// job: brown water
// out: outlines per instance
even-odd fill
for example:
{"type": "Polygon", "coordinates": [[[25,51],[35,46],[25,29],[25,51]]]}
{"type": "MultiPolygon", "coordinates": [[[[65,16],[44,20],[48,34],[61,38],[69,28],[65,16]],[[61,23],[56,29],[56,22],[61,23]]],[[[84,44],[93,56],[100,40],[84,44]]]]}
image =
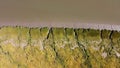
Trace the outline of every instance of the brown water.
{"type": "Polygon", "coordinates": [[[60,1],[54,0],[18,0],[3,0],[5,1],[0,1],[0,22],[1,26],[3,24],[9,25],[8,24],[14,25],[15,24],[28,24],[35,25],[33,24],[39,25],[43,24],[43,21],[46,26],[49,22],[50,23],[52,24],[53,22],[56,23],[70,24],[69,22],[75,23],[77,22],[78,24],[87,22],[88,23],[92,23],[99,24],[97,23],[108,24],[113,24],[115,25],[120,24],[120,1],[118,0],[58,0],[60,1]]]}

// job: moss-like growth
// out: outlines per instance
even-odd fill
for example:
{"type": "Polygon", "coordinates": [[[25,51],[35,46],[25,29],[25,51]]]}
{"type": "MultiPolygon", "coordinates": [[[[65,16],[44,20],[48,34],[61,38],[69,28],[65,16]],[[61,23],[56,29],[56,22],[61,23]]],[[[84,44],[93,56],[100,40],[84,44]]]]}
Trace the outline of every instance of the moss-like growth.
{"type": "Polygon", "coordinates": [[[41,28],[40,31],[40,35],[41,39],[43,39],[47,38],[47,36],[49,32],[49,28],[45,27],[43,28],[41,28]]]}
{"type": "Polygon", "coordinates": [[[54,28],[52,29],[55,41],[65,39],[65,32],[64,28],[54,28]]]}
{"type": "Polygon", "coordinates": [[[63,28],[48,28],[46,27],[42,28],[38,28],[18,27],[11,27],[7,26],[9,27],[2,27],[0,30],[0,68],[120,68],[120,63],[119,65],[120,59],[120,32],[107,30],[101,30],[87,29],[83,29],[63,28]]]}
{"type": "Polygon", "coordinates": [[[101,35],[103,39],[109,39],[109,36],[111,32],[110,30],[102,30],[102,35],[101,35]]]}

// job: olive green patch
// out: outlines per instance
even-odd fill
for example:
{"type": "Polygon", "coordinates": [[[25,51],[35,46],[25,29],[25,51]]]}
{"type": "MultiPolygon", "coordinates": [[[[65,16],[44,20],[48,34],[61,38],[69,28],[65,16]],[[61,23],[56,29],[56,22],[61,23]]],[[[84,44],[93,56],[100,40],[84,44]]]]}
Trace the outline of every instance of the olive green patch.
{"type": "Polygon", "coordinates": [[[1,27],[0,32],[0,68],[120,68],[120,63],[119,65],[120,59],[120,32],[107,30],[100,30],[88,29],[84,29],[64,28],[49,28],[45,27],[41,28],[36,27],[38,28],[18,27],[12,27],[9,26],[5,27],[1,27]]]}

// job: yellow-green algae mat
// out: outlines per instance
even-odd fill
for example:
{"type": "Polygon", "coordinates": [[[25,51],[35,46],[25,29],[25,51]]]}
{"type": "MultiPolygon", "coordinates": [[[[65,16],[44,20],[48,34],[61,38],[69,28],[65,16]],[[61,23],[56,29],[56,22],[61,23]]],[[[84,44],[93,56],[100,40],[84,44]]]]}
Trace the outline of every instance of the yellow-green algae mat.
{"type": "Polygon", "coordinates": [[[1,27],[0,32],[0,68],[120,68],[120,32],[107,30],[101,30],[87,29],[83,29],[63,28],[49,28],[45,27],[41,28],[37,28],[19,27],[1,27]]]}

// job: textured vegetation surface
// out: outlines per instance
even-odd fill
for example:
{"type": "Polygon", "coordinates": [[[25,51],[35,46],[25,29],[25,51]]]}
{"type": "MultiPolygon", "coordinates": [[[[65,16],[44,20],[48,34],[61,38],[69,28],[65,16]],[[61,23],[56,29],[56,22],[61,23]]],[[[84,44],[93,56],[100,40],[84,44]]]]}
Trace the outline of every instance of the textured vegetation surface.
{"type": "Polygon", "coordinates": [[[47,27],[42,28],[38,28],[18,27],[2,27],[0,30],[0,68],[120,68],[120,32],[115,31],[103,30],[83,29],[63,28],[45,28],[47,27]]]}

